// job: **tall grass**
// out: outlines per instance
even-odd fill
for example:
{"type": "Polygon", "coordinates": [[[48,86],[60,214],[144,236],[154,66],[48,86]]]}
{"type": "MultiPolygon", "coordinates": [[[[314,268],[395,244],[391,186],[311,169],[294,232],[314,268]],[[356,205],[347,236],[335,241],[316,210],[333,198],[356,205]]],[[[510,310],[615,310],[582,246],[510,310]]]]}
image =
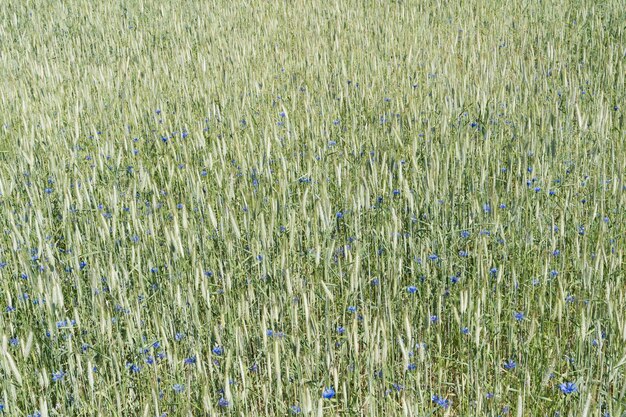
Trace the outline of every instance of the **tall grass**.
{"type": "Polygon", "coordinates": [[[0,332],[2,336],[0,412],[11,416],[390,415],[626,416],[626,280],[623,261],[626,238],[625,11],[620,1],[503,2],[491,0],[469,2],[413,1],[163,2],[7,1],[0,8],[0,116],[2,123],[0,149],[0,332]]]}

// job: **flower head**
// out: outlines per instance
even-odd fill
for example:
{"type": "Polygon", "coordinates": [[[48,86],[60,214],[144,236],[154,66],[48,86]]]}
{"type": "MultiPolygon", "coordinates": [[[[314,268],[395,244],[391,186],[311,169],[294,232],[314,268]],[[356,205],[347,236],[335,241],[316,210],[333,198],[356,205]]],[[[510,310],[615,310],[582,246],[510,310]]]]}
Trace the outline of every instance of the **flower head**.
{"type": "Polygon", "coordinates": [[[569,395],[573,393],[578,392],[578,388],[574,382],[564,382],[559,385],[559,389],[566,395],[569,395]]]}
{"type": "Polygon", "coordinates": [[[325,388],[322,394],[323,398],[326,399],[330,399],[334,397],[335,395],[335,390],[331,387],[327,388],[325,388]]]}
{"type": "Polygon", "coordinates": [[[52,376],[52,380],[55,382],[59,381],[63,379],[65,375],[65,372],[61,370],[58,371],[53,373],[52,376]]]}
{"type": "Polygon", "coordinates": [[[450,406],[450,402],[449,400],[442,397],[436,396],[438,395],[433,395],[431,398],[434,403],[445,409],[446,409],[450,406]]]}

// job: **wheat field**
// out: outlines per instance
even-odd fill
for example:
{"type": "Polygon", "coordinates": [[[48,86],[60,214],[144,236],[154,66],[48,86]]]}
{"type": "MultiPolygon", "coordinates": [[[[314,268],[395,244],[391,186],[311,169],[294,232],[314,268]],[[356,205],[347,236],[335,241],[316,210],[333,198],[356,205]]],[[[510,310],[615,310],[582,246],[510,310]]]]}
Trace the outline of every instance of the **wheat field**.
{"type": "Polygon", "coordinates": [[[0,416],[510,416],[626,416],[626,86],[626,9],[620,0],[480,1],[241,1],[85,1],[2,0],[0,14],[0,416]]]}

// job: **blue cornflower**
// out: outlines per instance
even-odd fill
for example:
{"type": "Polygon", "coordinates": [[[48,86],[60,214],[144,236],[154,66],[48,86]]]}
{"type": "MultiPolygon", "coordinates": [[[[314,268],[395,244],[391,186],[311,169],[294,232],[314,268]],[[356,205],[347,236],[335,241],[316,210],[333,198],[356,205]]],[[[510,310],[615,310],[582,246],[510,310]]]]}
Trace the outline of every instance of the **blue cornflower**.
{"type": "Polygon", "coordinates": [[[461,330],[462,334],[467,335],[471,332],[470,331],[468,327],[463,327],[461,330]]]}
{"type": "Polygon", "coordinates": [[[468,257],[468,252],[464,250],[460,250],[459,252],[459,256],[462,257],[468,257]]]}
{"type": "Polygon", "coordinates": [[[514,314],[514,318],[518,321],[522,321],[524,318],[524,313],[522,312],[515,312],[514,314]]]}
{"type": "Polygon", "coordinates": [[[159,271],[157,267],[152,267],[150,271],[153,273],[157,273],[159,271]]]}
{"type": "Polygon", "coordinates": [[[534,191],[537,193],[541,191],[541,188],[537,186],[537,187],[534,188],[534,191]]]}
{"type": "Polygon", "coordinates": [[[409,363],[407,367],[408,372],[409,371],[413,371],[416,370],[416,365],[412,363],[409,363]]]}
{"type": "Polygon", "coordinates": [[[331,387],[324,389],[324,390],[322,394],[323,398],[326,399],[330,399],[334,397],[335,395],[335,390],[331,387]]]}
{"type": "Polygon", "coordinates": [[[337,219],[341,219],[345,216],[344,215],[341,211],[339,212],[337,212],[336,215],[337,219]]]}
{"type": "Polygon", "coordinates": [[[274,334],[273,330],[272,329],[268,329],[266,330],[266,334],[268,337],[272,337],[274,334]]]}
{"type": "Polygon", "coordinates": [[[58,371],[53,373],[52,374],[52,378],[53,382],[56,382],[61,380],[64,378],[65,374],[66,373],[61,370],[58,371]]]}
{"type": "Polygon", "coordinates": [[[489,272],[490,272],[490,275],[496,275],[498,272],[498,268],[496,267],[492,267],[489,272]]]}
{"type": "Polygon", "coordinates": [[[183,208],[183,204],[182,203],[178,203],[177,206],[178,209],[182,209],[183,208]]]}
{"type": "Polygon", "coordinates": [[[137,365],[132,363],[127,363],[127,367],[130,371],[132,373],[139,373],[141,369],[142,368],[137,365]]]}
{"type": "Polygon", "coordinates": [[[437,261],[439,258],[437,254],[432,254],[428,256],[429,260],[433,261],[437,261]]]}
{"type": "Polygon", "coordinates": [[[510,359],[503,364],[505,365],[503,365],[506,370],[511,370],[515,369],[517,365],[515,361],[511,359],[510,359]]]}
{"type": "Polygon", "coordinates": [[[338,326],[337,328],[337,332],[340,334],[344,334],[345,332],[345,328],[342,326],[338,326]]]}
{"type": "Polygon", "coordinates": [[[223,353],[224,352],[222,347],[218,346],[215,346],[212,350],[213,353],[218,356],[221,356],[223,353]]]}
{"type": "Polygon", "coordinates": [[[407,287],[407,292],[412,294],[416,292],[417,291],[417,287],[413,285],[407,287]]]}
{"type": "Polygon", "coordinates": [[[449,400],[442,397],[436,396],[438,395],[433,395],[431,398],[433,402],[445,409],[449,408],[450,402],[449,400]]]}
{"type": "Polygon", "coordinates": [[[224,408],[228,407],[230,404],[228,400],[227,400],[223,397],[221,397],[218,402],[218,406],[224,408]]]}
{"type": "Polygon", "coordinates": [[[439,320],[438,316],[434,315],[430,316],[430,319],[431,323],[436,324],[439,320]]]}
{"type": "Polygon", "coordinates": [[[173,390],[177,393],[182,393],[184,390],[184,385],[182,384],[174,384],[173,386],[173,390]]]}
{"type": "Polygon", "coordinates": [[[494,394],[490,392],[489,391],[486,395],[486,399],[492,399],[494,396],[494,394]]]}
{"type": "Polygon", "coordinates": [[[194,355],[193,355],[189,357],[184,359],[184,364],[189,365],[191,365],[196,364],[197,360],[197,357],[194,355]]]}
{"type": "Polygon", "coordinates": [[[357,311],[357,307],[355,306],[350,306],[346,308],[349,313],[355,313],[357,311]]]}
{"type": "Polygon", "coordinates": [[[297,405],[294,405],[290,407],[290,410],[292,414],[300,414],[302,410],[301,411],[301,407],[297,405]]]}
{"type": "Polygon", "coordinates": [[[490,204],[487,203],[483,205],[483,211],[486,213],[491,213],[491,208],[490,204]]]}
{"type": "Polygon", "coordinates": [[[460,234],[461,238],[464,238],[465,239],[469,237],[470,236],[470,232],[466,230],[462,230],[460,234]]]}
{"type": "Polygon", "coordinates": [[[574,382],[564,382],[559,385],[559,389],[566,395],[569,395],[573,393],[578,392],[578,388],[574,382]]]}
{"type": "Polygon", "coordinates": [[[392,387],[397,391],[399,392],[403,390],[404,388],[404,386],[400,384],[394,383],[392,383],[392,387]]]}

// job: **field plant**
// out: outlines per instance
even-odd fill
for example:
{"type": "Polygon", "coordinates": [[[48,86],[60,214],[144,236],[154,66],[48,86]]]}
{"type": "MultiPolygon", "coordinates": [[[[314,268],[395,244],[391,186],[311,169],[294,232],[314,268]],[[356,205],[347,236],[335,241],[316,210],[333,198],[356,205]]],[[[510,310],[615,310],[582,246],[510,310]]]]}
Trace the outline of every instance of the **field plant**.
{"type": "Polygon", "coordinates": [[[482,1],[397,0],[165,1],[141,0],[86,1],[1,0],[0,9],[0,416],[597,416],[626,417],[626,10],[622,0],[482,1]]]}

